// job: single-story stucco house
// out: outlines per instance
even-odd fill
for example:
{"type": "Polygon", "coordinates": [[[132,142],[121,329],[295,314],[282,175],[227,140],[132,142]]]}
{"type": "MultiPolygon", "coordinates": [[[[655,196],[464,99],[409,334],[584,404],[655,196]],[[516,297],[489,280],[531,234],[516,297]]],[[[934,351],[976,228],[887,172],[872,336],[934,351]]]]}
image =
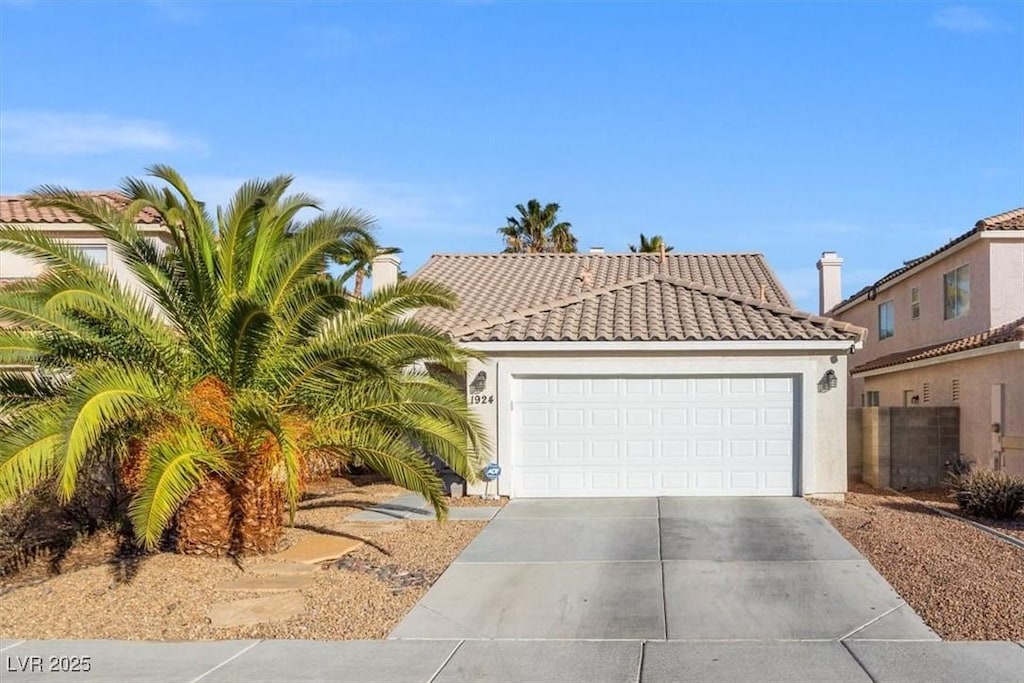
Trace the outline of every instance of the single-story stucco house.
{"type": "MultiPolygon", "coordinates": [[[[847,358],[860,344],[862,328],[795,310],[789,296],[761,254],[615,254],[596,250],[577,254],[450,254],[434,256],[412,277],[445,285],[458,295],[457,311],[422,310],[416,318],[446,331],[465,346],[482,352],[487,359],[473,362],[466,375],[467,399],[488,430],[500,476],[489,492],[516,497],[717,496],[842,496],[847,489],[846,444],[846,404],[847,358]]],[[[387,256],[374,263],[374,278],[382,284],[394,280],[398,261],[387,256]]],[[[482,483],[469,492],[482,493],[482,483]]]]}

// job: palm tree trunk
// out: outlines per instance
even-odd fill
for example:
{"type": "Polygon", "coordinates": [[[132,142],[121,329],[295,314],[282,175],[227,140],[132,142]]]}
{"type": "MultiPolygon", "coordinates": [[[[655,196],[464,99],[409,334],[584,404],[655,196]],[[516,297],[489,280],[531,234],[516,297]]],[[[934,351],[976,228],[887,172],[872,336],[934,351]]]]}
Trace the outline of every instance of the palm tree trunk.
{"type": "Polygon", "coordinates": [[[220,556],[227,555],[235,556],[270,552],[275,549],[283,533],[284,497],[280,485],[267,476],[258,477],[248,476],[237,482],[229,482],[220,477],[211,477],[191,496],[179,512],[177,528],[177,551],[187,554],[220,556]]]}
{"type": "Polygon", "coordinates": [[[353,292],[355,297],[362,298],[362,294],[365,276],[365,269],[360,269],[356,271],[354,278],[353,292]]]}

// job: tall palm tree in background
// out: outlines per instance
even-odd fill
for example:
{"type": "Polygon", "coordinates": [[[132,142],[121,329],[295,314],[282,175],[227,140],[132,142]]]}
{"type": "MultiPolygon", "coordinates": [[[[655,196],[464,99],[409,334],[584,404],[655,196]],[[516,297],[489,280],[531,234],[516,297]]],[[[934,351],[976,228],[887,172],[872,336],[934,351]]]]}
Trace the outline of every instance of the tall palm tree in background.
{"type": "Polygon", "coordinates": [[[341,281],[346,282],[351,279],[353,283],[353,295],[361,299],[366,276],[370,273],[373,260],[378,256],[390,254],[399,254],[402,250],[395,247],[386,247],[381,245],[371,233],[364,235],[356,235],[347,243],[340,245],[336,260],[347,268],[340,277],[341,281]]]}
{"type": "Polygon", "coordinates": [[[577,238],[572,234],[570,222],[559,222],[557,214],[561,206],[557,203],[548,203],[542,207],[538,200],[530,199],[526,205],[520,204],[516,205],[518,217],[508,217],[506,226],[499,228],[498,232],[505,240],[504,253],[575,253],[577,249],[577,238]]]}
{"type": "Polygon", "coordinates": [[[661,253],[663,246],[666,253],[672,251],[674,247],[665,245],[664,238],[660,235],[654,235],[649,239],[642,233],[640,233],[640,242],[639,246],[633,244],[629,244],[630,251],[634,253],[661,253]]]}
{"type": "Polygon", "coordinates": [[[320,208],[305,194],[286,195],[291,177],[246,182],[214,220],[174,169],[158,165],[148,171],[167,185],[158,187],[138,179],[126,179],[121,188],[131,202],[123,210],[61,188],[43,187],[35,192],[38,204],[67,209],[101,231],[145,293],[136,291],[72,247],[18,226],[0,226],[0,249],[42,261],[46,272],[38,279],[11,284],[0,292],[0,391],[0,507],[38,486],[52,485],[66,502],[81,482],[112,462],[132,496],[126,513],[140,545],[153,549],[172,527],[181,552],[229,553],[262,552],[273,548],[281,535],[285,506],[294,511],[311,458],[329,458],[343,464],[355,459],[430,500],[441,517],[447,510],[440,479],[421,451],[433,452],[464,478],[474,480],[483,443],[479,423],[468,409],[462,391],[424,371],[410,370],[431,363],[452,372],[462,372],[467,355],[444,335],[403,315],[420,307],[453,307],[453,295],[438,286],[408,280],[360,300],[346,293],[344,283],[324,274],[327,262],[370,238],[372,219],[356,210],[321,211],[308,222],[296,219],[299,210],[320,208]],[[157,210],[169,230],[169,246],[162,250],[137,231],[134,218],[144,209],[157,210]]]}

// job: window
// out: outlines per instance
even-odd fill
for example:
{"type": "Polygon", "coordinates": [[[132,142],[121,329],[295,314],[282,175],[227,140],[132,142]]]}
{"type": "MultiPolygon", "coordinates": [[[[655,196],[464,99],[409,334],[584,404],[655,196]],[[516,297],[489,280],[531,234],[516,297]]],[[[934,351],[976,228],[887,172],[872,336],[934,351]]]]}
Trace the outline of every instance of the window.
{"type": "Polygon", "coordinates": [[[877,391],[867,391],[865,394],[865,405],[868,407],[878,407],[880,404],[880,393],[877,391]]]}
{"type": "Polygon", "coordinates": [[[100,266],[104,266],[108,265],[108,248],[106,245],[94,244],[92,245],[78,245],[78,250],[86,257],[91,260],[96,264],[100,266]]]}
{"type": "Polygon", "coordinates": [[[911,320],[917,320],[920,316],[920,302],[919,287],[913,287],[910,294],[911,304],[911,320]]]}
{"type": "Polygon", "coordinates": [[[943,276],[944,282],[944,319],[948,320],[958,318],[968,313],[970,300],[969,265],[963,265],[943,276]]]}
{"type": "Polygon", "coordinates": [[[878,307],[878,331],[879,339],[885,339],[894,336],[894,305],[892,300],[881,303],[878,307]]]}
{"type": "Polygon", "coordinates": [[[960,398],[960,379],[953,379],[951,393],[952,391],[952,402],[959,402],[960,398]]]}
{"type": "Polygon", "coordinates": [[[922,403],[930,403],[930,382],[924,382],[923,384],[921,396],[922,400],[922,403]]]}

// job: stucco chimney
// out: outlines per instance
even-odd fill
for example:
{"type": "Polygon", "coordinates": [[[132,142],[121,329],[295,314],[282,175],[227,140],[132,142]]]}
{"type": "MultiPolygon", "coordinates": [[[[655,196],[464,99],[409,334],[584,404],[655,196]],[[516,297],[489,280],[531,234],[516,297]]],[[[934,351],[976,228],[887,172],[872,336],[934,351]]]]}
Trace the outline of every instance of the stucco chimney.
{"type": "Polygon", "coordinates": [[[372,291],[376,292],[386,287],[392,286],[397,283],[400,264],[400,260],[395,254],[384,254],[374,258],[371,265],[372,291]]]}
{"type": "Polygon", "coordinates": [[[817,263],[817,268],[819,272],[819,313],[823,315],[842,301],[841,270],[843,259],[835,252],[825,251],[817,263]]]}

